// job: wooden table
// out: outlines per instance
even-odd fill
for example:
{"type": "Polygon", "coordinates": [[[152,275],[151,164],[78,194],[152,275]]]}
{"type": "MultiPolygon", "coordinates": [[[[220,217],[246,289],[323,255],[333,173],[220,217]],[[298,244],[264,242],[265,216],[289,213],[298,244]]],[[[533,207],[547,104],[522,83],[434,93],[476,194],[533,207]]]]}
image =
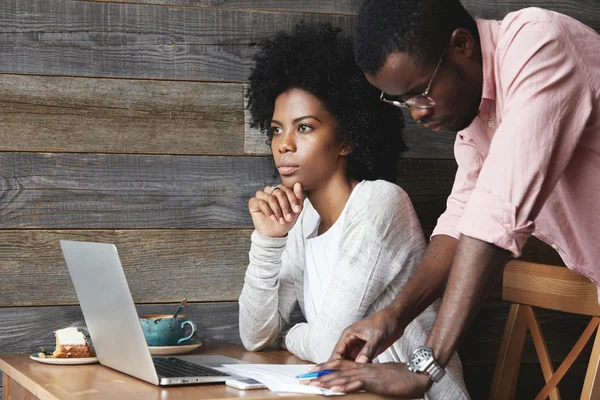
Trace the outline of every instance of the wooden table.
{"type": "MultiPolygon", "coordinates": [[[[240,391],[221,384],[215,385],[199,385],[175,387],[158,387],[98,364],[73,366],[45,365],[32,360],[25,353],[16,355],[0,355],[0,370],[4,371],[3,382],[3,400],[31,399],[54,400],[110,399],[171,400],[204,399],[229,399],[250,398],[254,400],[280,397],[276,393],[265,390],[240,391]]],[[[269,363],[296,364],[305,362],[286,351],[271,349],[260,352],[248,352],[238,345],[215,345],[202,347],[192,354],[203,355],[216,354],[228,356],[251,363],[269,363]]],[[[383,397],[367,393],[358,393],[342,397],[349,400],[363,399],[372,400],[381,399],[383,397]]],[[[295,394],[282,394],[288,399],[318,399],[317,395],[295,394]]]]}

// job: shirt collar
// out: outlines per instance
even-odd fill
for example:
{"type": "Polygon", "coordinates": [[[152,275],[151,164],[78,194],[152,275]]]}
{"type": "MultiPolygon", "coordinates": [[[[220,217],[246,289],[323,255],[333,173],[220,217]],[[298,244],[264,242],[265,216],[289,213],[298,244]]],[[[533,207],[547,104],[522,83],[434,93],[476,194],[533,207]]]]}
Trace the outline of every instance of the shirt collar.
{"type": "Polygon", "coordinates": [[[483,99],[495,100],[496,96],[495,91],[496,91],[494,65],[495,54],[500,26],[501,21],[476,19],[477,26],[480,38],[482,57],[483,80],[482,95],[483,99]]]}

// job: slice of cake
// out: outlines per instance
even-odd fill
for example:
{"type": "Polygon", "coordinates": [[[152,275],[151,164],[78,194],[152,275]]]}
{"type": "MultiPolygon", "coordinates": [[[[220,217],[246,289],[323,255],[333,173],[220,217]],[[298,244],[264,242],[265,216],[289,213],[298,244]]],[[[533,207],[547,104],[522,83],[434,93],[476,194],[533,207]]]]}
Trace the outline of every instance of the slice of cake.
{"type": "Polygon", "coordinates": [[[51,357],[54,358],[80,358],[91,357],[92,353],[86,338],[75,326],[62,329],[55,331],[56,339],[56,348],[51,357]]]}

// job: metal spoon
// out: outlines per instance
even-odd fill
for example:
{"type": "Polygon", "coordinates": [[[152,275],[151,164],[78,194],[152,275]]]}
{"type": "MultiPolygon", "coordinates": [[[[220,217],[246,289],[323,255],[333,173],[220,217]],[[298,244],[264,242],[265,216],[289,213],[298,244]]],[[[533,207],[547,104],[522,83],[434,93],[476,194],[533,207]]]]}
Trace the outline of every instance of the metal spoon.
{"type": "Polygon", "coordinates": [[[179,305],[174,314],[172,318],[177,318],[178,314],[180,314],[182,311],[184,307],[187,303],[187,299],[185,297],[179,305]]]}

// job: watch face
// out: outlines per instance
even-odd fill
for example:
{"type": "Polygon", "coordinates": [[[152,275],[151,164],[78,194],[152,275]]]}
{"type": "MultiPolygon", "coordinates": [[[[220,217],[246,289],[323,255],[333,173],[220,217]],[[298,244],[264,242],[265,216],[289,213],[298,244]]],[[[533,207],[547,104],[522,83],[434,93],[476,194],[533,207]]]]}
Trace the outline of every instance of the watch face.
{"type": "Polygon", "coordinates": [[[416,349],[412,356],[410,361],[409,366],[412,371],[421,371],[423,366],[425,362],[431,359],[433,355],[431,348],[426,346],[423,346],[416,349]]]}

